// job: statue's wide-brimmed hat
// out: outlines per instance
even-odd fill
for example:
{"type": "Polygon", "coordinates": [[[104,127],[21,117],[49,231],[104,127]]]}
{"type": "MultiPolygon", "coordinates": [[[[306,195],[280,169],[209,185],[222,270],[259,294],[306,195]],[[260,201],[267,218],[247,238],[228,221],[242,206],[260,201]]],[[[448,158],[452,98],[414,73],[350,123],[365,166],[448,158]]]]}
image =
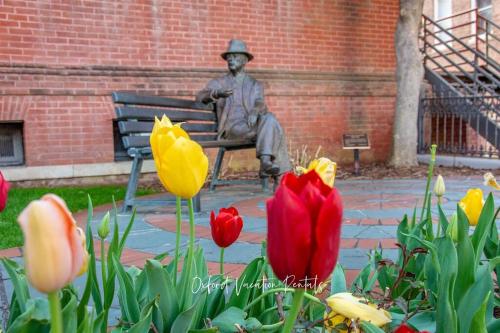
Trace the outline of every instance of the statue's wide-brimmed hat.
{"type": "Polygon", "coordinates": [[[234,53],[244,54],[247,56],[249,61],[253,59],[253,55],[252,54],[248,52],[246,44],[241,40],[235,39],[233,39],[229,41],[229,43],[227,51],[221,54],[221,57],[226,60],[228,54],[236,54],[234,53]]]}

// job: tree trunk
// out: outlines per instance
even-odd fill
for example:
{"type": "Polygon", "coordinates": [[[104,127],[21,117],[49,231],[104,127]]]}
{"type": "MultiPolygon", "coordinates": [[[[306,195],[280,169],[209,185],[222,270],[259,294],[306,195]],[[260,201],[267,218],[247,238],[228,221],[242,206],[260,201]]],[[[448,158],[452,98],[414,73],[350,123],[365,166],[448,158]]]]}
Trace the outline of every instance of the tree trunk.
{"type": "Polygon", "coordinates": [[[418,39],[422,16],[424,0],[400,0],[400,10],[395,37],[395,44],[397,63],[397,68],[396,72],[397,80],[397,89],[396,108],[393,133],[393,152],[391,164],[397,167],[410,166],[417,165],[417,125],[418,109],[420,89],[424,73],[421,54],[419,50],[419,39],[418,39]]]}

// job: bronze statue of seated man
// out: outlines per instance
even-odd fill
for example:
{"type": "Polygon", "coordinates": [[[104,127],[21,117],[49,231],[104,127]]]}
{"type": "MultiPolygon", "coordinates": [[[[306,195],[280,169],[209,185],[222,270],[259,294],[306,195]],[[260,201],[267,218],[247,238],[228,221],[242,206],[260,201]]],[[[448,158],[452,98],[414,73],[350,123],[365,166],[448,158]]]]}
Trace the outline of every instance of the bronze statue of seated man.
{"type": "Polygon", "coordinates": [[[220,55],[227,61],[229,72],[223,76],[210,81],[205,88],[197,94],[196,99],[204,103],[216,103],[216,109],[219,122],[218,137],[224,139],[251,139],[256,140],[256,150],[257,156],[260,160],[260,172],[262,176],[277,176],[291,169],[284,132],[278,121],[272,113],[268,112],[264,99],[263,85],[246,73],[244,69],[247,62],[252,60],[253,56],[248,51],[245,43],[240,40],[230,40],[228,50],[220,55]]]}

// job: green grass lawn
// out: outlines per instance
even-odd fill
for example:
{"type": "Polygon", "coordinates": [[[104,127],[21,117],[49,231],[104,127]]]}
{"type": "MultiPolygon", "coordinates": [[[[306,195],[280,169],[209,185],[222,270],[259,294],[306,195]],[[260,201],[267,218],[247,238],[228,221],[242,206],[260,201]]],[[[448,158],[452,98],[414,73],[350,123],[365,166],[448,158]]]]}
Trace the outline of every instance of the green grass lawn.
{"type": "MultiPolygon", "coordinates": [[[[123,200],[125,196],[126,186],[96,186],[94,187],[70,187],[48,188],[14,188],[10,190],[6,207],[4,211],[0,213],[0,249],[15,247],[23,245],[23,238],[22,233],[17,222],[17,218],[21,211],[32,201],[38,199],[46,193],[52,193],[56,194],[64,199],[72,213],[87,209],[88,204],[87,193],[91,197],[94,207],[100,205],[112,202],[113,196],[116,201],[123,200]]],[[[137,196],[155,193],[155,190],[138,189],[137,196]]]]}

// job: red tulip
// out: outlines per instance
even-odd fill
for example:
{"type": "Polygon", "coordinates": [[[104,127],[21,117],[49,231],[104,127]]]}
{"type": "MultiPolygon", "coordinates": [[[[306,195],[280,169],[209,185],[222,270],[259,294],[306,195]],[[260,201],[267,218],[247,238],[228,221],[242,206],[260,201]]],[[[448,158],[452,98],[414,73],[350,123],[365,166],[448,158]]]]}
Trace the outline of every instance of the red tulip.
{"type": "Polygon", "coordinates": [[[0,212],[4,210],[6,205],[8,196],[8,192],[10,188],[10,183],[6,180],[4,178],[2,173],[0,171],[0,212]]]}
{"type": "Polygon", "coordinates": [[[242,229],[243,225],[243,221],[236,208],[232,207],[227,208],[221,208],[216,218],[213,210],[210,216],[210,221],[212,237],[214,241],[219,247],[224,248],[228,247],[237,240],[242,229]]]}
{"type": "MultiPolygon", "coordinates": [[[[420,332],[416,330],[414,330],[405,324],[403,323],[393,332],[396,333],[418,333],[420,332]]],[[[428,331],[421,331],[420,333],[429,333],[428,331]]]]}
{"type": "Polygon", "coordinates": [[[342,213],[342,204],[340,195],[337,190],[326,185],[314,170],[300,176],[289,173],[285,174],[273,198],[267,201],[268,237],[268,253],[269,261],[277,277],[289,286],[312,289],[328,278],[336,264],[339,250],[342,213]]]}

